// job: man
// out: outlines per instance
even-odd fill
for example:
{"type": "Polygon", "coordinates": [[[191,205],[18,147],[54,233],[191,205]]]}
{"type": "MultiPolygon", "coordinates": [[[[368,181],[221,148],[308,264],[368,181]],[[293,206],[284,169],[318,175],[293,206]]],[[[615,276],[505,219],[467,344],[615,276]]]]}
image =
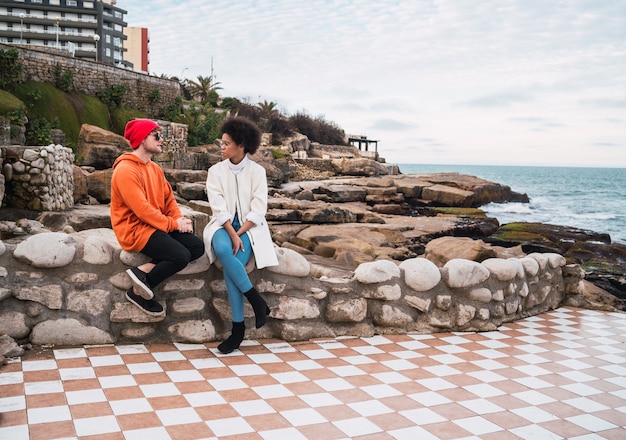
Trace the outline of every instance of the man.
{"type": "Polygon", "coordinates": [[[171,187],[165,178],[163,171],[157,164],[151,161],[152,156],[162,151],[163,138],[158,124],[148,119],[135,119],[126,124],[124,137],[129,141],[133,151],[119,156],[113,166],[114,170],[111,183],[111,197],[110,210],[112,226],[119,243],[124,250],[142,253],[151,258],[150,262],[127,270],[133,286],[126,292],[126,299],[151,316],[164,316],[163,306],[154,299],[153,289],[167,278],[181,270],[190,262],[205,254],[204,242],[193,234],[192,221],[183,217],[175,198],[171,187]]]}

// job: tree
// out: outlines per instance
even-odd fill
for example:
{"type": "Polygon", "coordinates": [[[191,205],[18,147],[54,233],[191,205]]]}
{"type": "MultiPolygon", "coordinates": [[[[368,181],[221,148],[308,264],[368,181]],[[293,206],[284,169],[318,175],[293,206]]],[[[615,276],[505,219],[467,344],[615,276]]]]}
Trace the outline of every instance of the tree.
{"type": "Polygon", "coordinates": [[[194,99],[204,104],[215,98],[217,95],[216,91],[223,88],[219,87],[220,82],[214,82],[213,75],[205,77],[200,75],[197,78],[197,82],[191,80],[187,80],[187,84],[186,86],[194,99]]]}

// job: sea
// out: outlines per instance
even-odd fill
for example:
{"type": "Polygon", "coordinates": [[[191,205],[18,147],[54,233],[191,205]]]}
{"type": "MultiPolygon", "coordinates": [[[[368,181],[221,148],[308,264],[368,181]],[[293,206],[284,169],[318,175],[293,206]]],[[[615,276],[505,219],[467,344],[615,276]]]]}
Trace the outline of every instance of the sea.
{"type": "Polygon", "coordinates": [[[539,166],[508,166],[462,165],[397,164],[402,174],[410,174],[452,172],[475,176],[490,181],[506,185],[516,192],[528,194],[531,203],[491,203],[481,207],[490,217],[494,217],[502,224],[514,222],[532,222],[565,226],[609,234],[613,243],[626,243],[626,168],[547,167],[539,166]]]}

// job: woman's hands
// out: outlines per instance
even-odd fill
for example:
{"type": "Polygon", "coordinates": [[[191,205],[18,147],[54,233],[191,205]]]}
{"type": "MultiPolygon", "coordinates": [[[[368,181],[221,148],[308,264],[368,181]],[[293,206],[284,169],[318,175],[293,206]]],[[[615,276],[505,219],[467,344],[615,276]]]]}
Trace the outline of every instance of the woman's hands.
{"type": "Polygon", "coordinates": [[[245,251],[242,240],[238,234],[236,234],[229,236],[231,237],[232,245],[233,255],[236,255],[240,248],[242,252],[246,252],[245,251]]]}

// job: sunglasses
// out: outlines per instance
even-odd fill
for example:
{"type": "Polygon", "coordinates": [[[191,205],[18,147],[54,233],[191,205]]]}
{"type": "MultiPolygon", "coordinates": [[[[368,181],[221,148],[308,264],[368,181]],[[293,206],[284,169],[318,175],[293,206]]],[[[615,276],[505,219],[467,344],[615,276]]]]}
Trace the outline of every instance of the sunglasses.
{"type": "Polygon", "coordinates": [[[164,136],[159,132],[155,132],[150,134],[153,135],[157,141],[164,139],[164,136]]]}

